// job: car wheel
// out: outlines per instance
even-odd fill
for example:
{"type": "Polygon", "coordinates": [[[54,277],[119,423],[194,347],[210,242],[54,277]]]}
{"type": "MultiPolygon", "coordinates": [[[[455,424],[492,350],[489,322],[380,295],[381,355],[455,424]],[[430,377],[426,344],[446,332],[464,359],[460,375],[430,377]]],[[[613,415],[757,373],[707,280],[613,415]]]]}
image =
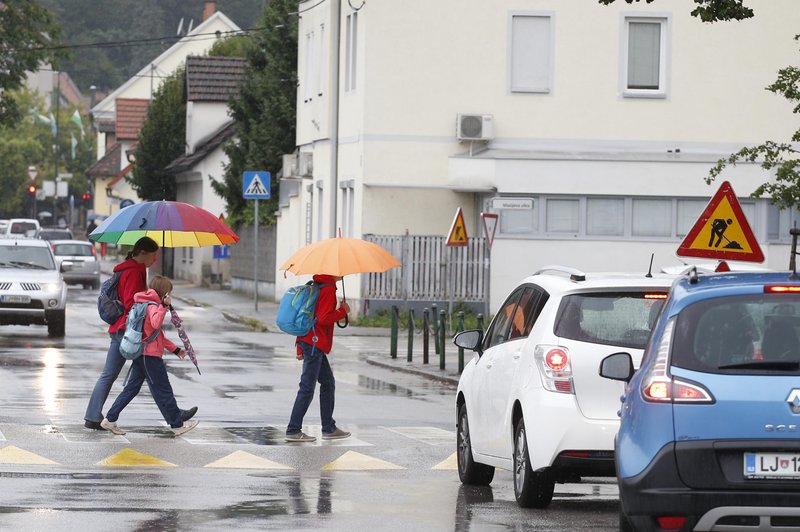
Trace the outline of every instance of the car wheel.
{"type": "Polygon", "coordinates": [[[517,503],[522,507],[545,508],[550,504],[554,490],[554,481],[547,469],[540,471],[534,472],[531,467],[524,420],[521,418],[518,422],[515,429],[513,461],[514,490],[517,503]]]}
{"type": "Polygon", "coordinates": [[[101,284],[99,280],[94,280],[96,281],[93,281],[91,286],[93,290],[99,290],[101,284]]]}
{"type": "Polygon", "coordinates": [[[458,413],[457,438],[457,459],[459,478],[463,484],[471,485],[488,486],[493,479],[495,472],[495,468],[484,464],[477,463],[474,461],[471,449],[471,443],[466,405],[462,404],[459,408],[458,413]]]}
{"type": "Polygon", "coordinates": [[[65,310],[47,311],[47,319],[48,335],[51,337],[65,337],[65,310]]]}

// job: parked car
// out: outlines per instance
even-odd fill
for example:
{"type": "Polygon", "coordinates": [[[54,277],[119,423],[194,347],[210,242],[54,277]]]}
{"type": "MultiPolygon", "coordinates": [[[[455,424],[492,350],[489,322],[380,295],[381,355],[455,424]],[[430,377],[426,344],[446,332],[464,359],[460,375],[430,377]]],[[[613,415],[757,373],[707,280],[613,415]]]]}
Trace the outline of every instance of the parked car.
{"type": "Polygon", "coordinates": [[[9,220],[7,219],[0,219],[0,235],[5,235],[7,231],[7,229],[9,225],[9,220]]]}
{"type": "Polygon", "coordinates": [[[656,323],[639,370],[634,373],[634,355],[622,352],[605,357],[600,367],[601,376],[628,382],[622,402],[620,430],[615,445],[621,506],[620,530],[798,530],[800,519],[800,279],[791,272],[698,274],[693,268],[676,283],[656,323]]]}
{"type": "Polygon", "coordinates": [[[65,315],[67,292],[67,287],[57,266],[51,249],[47,242],[37,239],[15,238],[0,239],[0,325],[25,325],[38,324],[47,326],[49,337],[63,337],[65,333],[65,315]]]}
{"type": "Polygon", "coordinates": [[[40,224],[36,219],[16,218],[8,219],[8,224],[3,234],[11,236],[16,236],[33,237],[40,228],[40,224]]]}
{"type": "Polygon", "coordinates": [[[100,264],[93,243],[79,240],[54,240],[50,242],[59,270],[65,265],[69,267],[63,270],[63,279],[69,284],[81,284],[85,288],[99,289],[100,285],[100,264]]]}
{"type": "Polygon", "coordinates": [[[466,364],[459,381],[456,404],[458,472],[463,484],[487,485],[492,481],[496,466],[513,472],[515,496],[519,506],[545,508],[551,502],[555,482],[576,481],[583,475],[614,476],[613,439],[619,425],[617,413],[623,385],[600,378],[597,371],[600,361],[607,355],[627,348],[638,361],[675,275],[587,274],[573,269],[554,266],[546,268],[523,280],[505,300],[486,331],[475,330],[459,333],[453,340],[458,346],[476,351],[476,355],[466,364]]]}
{"type": "Polygon", "coordinates": [[[71,230],[65,227],[41,227],[37,232],[35,236],[40,239],[49,241],[56,240],[73,240],[74,236],[71,230]]]}

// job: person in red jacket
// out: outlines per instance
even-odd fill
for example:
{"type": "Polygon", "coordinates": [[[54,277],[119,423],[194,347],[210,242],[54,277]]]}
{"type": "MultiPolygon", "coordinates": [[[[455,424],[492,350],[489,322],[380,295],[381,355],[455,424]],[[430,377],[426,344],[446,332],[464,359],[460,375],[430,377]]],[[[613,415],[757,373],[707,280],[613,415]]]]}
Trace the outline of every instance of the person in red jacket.
{"type": "MultiPolygon", "coordinates": [[[[105,402],[113,385],[126,361],[119,351],[120,342],[124,333],[127,315],[134,303],[134,295],[139,292],[147,290],[147,269],[155,263],[159,246],[154,240],[148,237],[142,237],[134,244],[133,249],[126,255],[126,260],[116,266],[113,271],[121,273],[118,288],[118,294],[124,306],[124,313],[108,330],[111,340],[103,370],[95,385],[84,416],[86,428],[102,430],[101,423],[104,417],[102,411],[105,402]]],[[[198,409],[194,408],[182,412],[184,421],[189,420],[198,409]]]]}
{"type": "Polygon", "coordinates": [[[320,382],[320,411],[322,427],[322,438],[327,440],[347,438],[351,433],[338,428],[333,417],[335,389],[335,381],[328,357],[332,347],[334,324],[347,316],[351,308],[344,299],[337,309],[336,283],[341,277],[318,274],[313,277],[314,282],[321,285],[315,313],[316,321],[313,328],[306,336],[296,338],[297,358],[303,361],[303,366],[299,388],[291,414],[285,437],[287,442],[314,442],[316,438],[302,432],[303,419],[313,399],[316,383],[320,382]]]}

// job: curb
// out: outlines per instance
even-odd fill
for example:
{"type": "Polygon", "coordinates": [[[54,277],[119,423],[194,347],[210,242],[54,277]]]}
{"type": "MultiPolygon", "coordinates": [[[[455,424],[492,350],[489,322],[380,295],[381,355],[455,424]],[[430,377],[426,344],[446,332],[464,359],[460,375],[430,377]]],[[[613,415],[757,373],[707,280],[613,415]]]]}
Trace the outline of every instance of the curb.
{"type": "Polygon", "coordinates": [[[414,367],[397,365],[397,363],[388,363],[373,356],[369,356],[365,360],[368,364],[380,367],[427,378],[442,383],[457,386],[460,378],[451,376],[438,369],[425,370],[414,367]],[[437,373],[432,373],[433,370],[437,373]]]}

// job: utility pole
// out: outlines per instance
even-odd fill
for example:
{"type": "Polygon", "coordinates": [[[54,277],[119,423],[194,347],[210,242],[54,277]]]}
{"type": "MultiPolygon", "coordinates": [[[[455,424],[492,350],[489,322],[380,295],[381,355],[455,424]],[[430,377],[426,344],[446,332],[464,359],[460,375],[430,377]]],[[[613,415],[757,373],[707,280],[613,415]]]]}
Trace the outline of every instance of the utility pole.
{"type": "Polygon", "coordinates": [[[55,158],[54,165],[54,181],[55,189],[53,199],[53,210],[50,225],[56,225],[57,217],[58,182],[60,152],[59,137],[59,123],[60,101],[60,72],[56,71],[57,80],[56,97],[55,128],[55,135],[54,154],[55,158]]]}

